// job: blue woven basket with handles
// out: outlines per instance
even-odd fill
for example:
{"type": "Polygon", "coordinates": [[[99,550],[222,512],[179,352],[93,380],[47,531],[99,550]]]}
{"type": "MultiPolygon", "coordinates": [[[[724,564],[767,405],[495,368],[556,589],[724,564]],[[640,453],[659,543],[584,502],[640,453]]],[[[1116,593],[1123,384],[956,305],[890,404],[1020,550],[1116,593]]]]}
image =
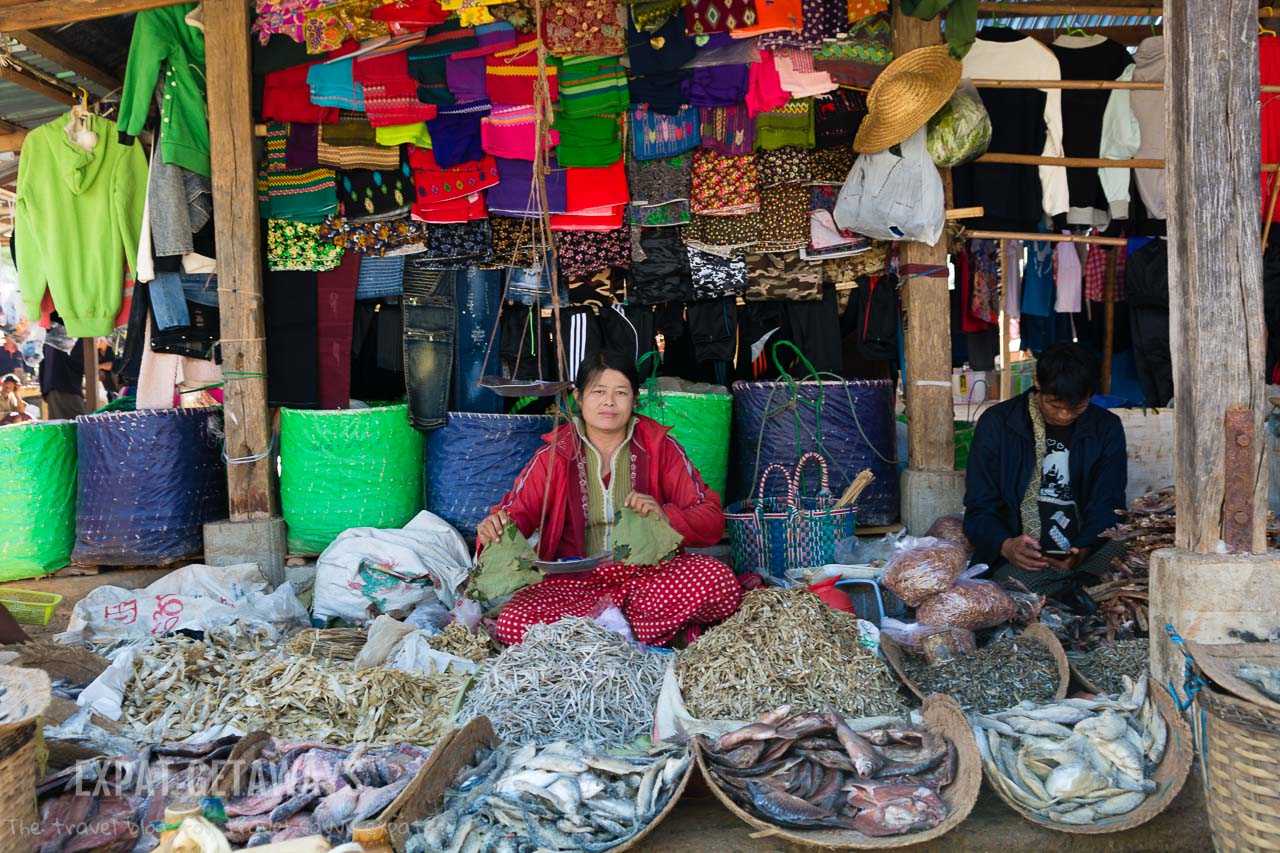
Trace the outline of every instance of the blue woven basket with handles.
{"type": "Polygon", "coordinates": [[[762,496],[766,479],[775,471],[786,477],[788,488],[786,497],[755,497],[731,504],[725,513],[736,573],[754,573],[782,582],[789,569],[824,565],[833,561],[836,543],[856,533],[856,508],[850,507],[836,508],[837,500],[830,493],[826,461],[819,453],[809,452],[801,457],[790,477],[785,467],[777,464],[771,465],[763,472],[755,494],[762,496]],[[810,459],[820,465],[821,479],[818,494],[812,497],[800,496],[801,471],[810,459]]]}

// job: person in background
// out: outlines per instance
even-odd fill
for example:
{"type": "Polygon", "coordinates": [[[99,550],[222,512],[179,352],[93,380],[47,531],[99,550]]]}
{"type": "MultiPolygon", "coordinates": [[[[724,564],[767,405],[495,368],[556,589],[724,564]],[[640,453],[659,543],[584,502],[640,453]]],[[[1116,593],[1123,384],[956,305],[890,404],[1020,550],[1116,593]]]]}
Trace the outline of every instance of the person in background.
{"type": "Polygon", "coordinates": [[[30,419],[25,410],[26,406],[21,397],[20,392],[21,385],[17,377],[12,374],[6,374],[0,382],[0,425],[23,421],[30,419]]]}
{"type": "Polygon", "coordinates": [[[119,395],[120,388],[115,370],[116,353],[106,338],[99,338],[97,342],[98,358],[98,371],[101,384],[106,393],[106,401],[115,400],[119,395]]]}
{"type": "Polygon", "coordinates": [[[69,354],[46,343],[43,348],[43,359],[40,365],[40,383],[41,393],[46,403],[49,420],[60,420],[71,419],[84,413],[83,377],[84,373],[83,348],[77,344],[69,354]]]}
{"type": "Polygon", "coordinates": [[[986,410],[975,427],[966,476],[964,532],[975,548],[974,562],[992,565],[991,579],[1015,578],[1034,592],[1058,598],[1075,588],[1078,571],[1092,573],[1109,565],[1112,545],[1101,551],[1099,534],[1116,523],[1115,511],[1124,508],[1127,479],[1126,439],[1119,417],[1089,401],[1099,385],[1099,358],[1081,343],[1061,342],[1044,350],[1036,363],[1036,388],[986,410]]]}
{"type": "MultiPolygon", "coordinates": [[[[514,524],[525,538],[539,532],[538,551],[542,560],[564,560],[609,552],[619,511],[625,506],[643,516],[658,515],[682,537],[684,547],[706,547],[719,542],[725,522],[719,496],[707,486],[681,446],[669,435],[669,428],[633,412],[639,393],[640,378],[632,360],[604,350],[585,360],[577,373],[574,395],[582,414],[544,437],[548,444],[536,452],[509,492],[478,527],[478,544],[482,547],[499,538],[507,524],[514,524]]],[[[609,558],[591,571],[552,575],[515,593],[498,617],[497,634],[505,644],[519,643],[530,626],[571,616],[588,617],[604,601],[621,609],[638,641],[653,645],[666,643],[731,616],[741,602],[742,592],[732,569],[712,557],[681,552],[656,566],[632,566],[609,558]]]]}

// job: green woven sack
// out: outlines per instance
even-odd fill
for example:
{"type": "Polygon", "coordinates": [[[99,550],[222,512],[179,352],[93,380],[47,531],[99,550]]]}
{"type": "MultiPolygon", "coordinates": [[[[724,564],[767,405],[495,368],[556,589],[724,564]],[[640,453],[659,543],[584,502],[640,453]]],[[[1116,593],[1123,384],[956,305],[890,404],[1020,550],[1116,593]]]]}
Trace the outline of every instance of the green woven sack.
{"type": "Polygon", "coordinates": [[[423,508],[423,436],[410,425],[406,404],[364,409],[338,410],[282,410],[280,447],[282,512],[288,528],[288,550],[297,554],[320,554],[341,532],[354,527],[400,528],[423,508]]]}
{"type": "Polygon", "coordinates": [[[40,576],[68,565],[75,539],[77,472],[77,441],[75,424],[70,422],[11,424],[0,429],[0,515],[5,529],[0,538],[0,582],[40,576]]]}
{"type": "Polygon", "coordinates": [[[671,435],[680,443],[708,486],[723,498],[726,486],[732,417],[732,396],[719,386],[693,385],[662,376],[656,386],[652,381],[643,388],[636,411],[672,428],[671,435]],[[697,387],[698,391],[668,389],[697,387]],[[719,388],[718,392],[707,393],[708,388],[719,388]]]}

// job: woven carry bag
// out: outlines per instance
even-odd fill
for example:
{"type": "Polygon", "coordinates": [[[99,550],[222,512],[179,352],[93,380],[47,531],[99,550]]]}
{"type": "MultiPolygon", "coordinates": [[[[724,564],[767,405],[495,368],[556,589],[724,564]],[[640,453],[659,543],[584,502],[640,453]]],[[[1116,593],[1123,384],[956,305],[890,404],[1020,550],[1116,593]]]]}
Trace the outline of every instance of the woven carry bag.
{"type": "MultiPolygon", "coordinates": [[[[825,565],[833,560],[836,543],[856,533],[856,511],[854,507],[835,508],[836,500],[830,494],[826,462],[819,454],[811,452],[802,456],[788,482],[788,495],[784,498],[754,498],[732,504],[725,514],[737,573],[755,572],[777,580],[784,580],[789,569],[825,565]],[[819,463],[821,479],[817,497],[800,497],[801,470],[810,459],[819,463]]],[[[786,476],[786,468],[775,463],[763,471],[756,494],[762,494],[767,477],[775,470],[786,476]]]]}

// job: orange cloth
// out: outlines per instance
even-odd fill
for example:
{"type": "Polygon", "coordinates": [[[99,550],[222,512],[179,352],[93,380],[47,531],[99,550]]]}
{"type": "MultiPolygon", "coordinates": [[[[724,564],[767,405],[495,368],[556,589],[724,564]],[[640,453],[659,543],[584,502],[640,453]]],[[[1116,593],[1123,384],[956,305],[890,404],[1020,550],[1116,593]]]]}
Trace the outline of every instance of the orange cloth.
{"type": "Polygon", "coordinates": [[[733,38],[748,38],[766,33],[784,31],[800,32],[803,27],[801,0],[755,0],[756,22],[750,26],[740,27],[730,31],[733,38]]]}

